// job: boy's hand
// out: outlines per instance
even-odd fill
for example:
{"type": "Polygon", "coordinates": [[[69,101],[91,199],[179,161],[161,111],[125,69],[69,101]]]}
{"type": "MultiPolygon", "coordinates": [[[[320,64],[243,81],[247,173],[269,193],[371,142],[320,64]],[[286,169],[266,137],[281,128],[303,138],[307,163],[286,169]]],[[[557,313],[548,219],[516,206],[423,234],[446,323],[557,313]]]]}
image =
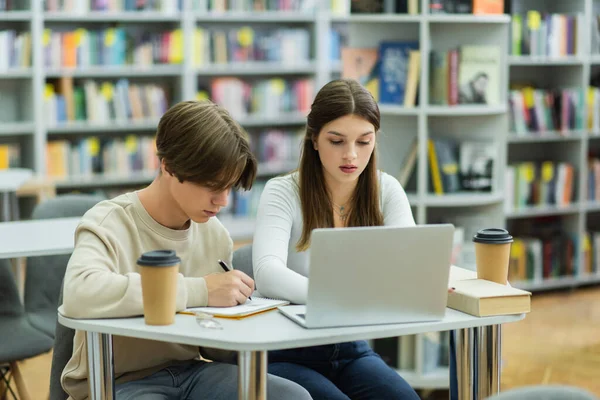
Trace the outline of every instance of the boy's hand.
{"type": "Polygon", "coordinates": [[[245,303],[247,299],[251,295],[254,290],[254,280],[244,273],[238,270],[228,272],[208,275],[204,277],[208,291],[208,306],[217,307],[229,307],[245,303]]]}

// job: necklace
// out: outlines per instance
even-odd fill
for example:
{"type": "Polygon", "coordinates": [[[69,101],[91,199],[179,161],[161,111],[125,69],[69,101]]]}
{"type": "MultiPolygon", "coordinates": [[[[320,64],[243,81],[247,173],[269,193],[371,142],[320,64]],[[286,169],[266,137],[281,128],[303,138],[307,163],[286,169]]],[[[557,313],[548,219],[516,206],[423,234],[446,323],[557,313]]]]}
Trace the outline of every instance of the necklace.
{"type": "Polygon", "coordinates": [[[334,209],[339,216],[341,220],[341,221],[345,221],[347,219],[347,215],[345,212],[345,206],[339,206],[336,204],[332,202],[334,206],[334,209]],[[338,210],[339,207],[339,212],[338,210]]]}

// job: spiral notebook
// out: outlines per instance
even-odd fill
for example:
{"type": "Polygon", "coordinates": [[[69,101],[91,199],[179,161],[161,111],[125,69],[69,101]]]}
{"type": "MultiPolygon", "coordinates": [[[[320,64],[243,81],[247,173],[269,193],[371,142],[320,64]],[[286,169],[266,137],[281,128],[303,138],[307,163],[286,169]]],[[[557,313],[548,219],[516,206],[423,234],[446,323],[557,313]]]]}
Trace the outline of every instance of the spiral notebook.
{"type": "Polygon", "coordinates": [[[186,312],[202,312],[210,314],[215,317],[226,318],[244,318],[253,315],[271,310],[281,306],[288,305],[289,301],[278,300],[260,297],[256,297],[253,295],[251,300],[247,300],[246,303],[231,307],[194,307],[186,309],[186,312]]]}

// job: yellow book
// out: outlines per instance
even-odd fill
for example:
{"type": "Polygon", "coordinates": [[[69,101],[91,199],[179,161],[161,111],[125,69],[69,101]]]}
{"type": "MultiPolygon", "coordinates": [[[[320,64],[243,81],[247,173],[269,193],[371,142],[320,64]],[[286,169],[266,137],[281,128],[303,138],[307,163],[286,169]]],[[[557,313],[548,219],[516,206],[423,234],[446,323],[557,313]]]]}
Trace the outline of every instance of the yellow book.
{"type": "Polygon", "coordinates": [[[169,52],[169,63],[174,64],[181,64],[183,61],[183,33],[181,29],[177,29],[172,31],[170,35],[169,52]]]}
{"type": "Polygon", "coordinates": [[[0,170],[7,169],[9,168],[9,146],[7,145],[0,145],[0,170]]]}
{"type": "Polygon", "coordinates": [[[447,307],[472,315],[480,317],[499,315],[521,314],[530,312],[531,308],[531,293],[523,290],[481,279],[467,279],[454,281],[454,290],[448,293],[447,307]]]}
{"type": "Polygon", "coordinates": [[[406,90],[405,89],[404,107],[414,107],[416,102],[420,72],[421,54],[419,50],[411,50],[409,57],[409,65],[407,77],[405,86],[406,90]]]}
{"type": "Polygon", "coordinates": [[[435,194],[440,195],[444,194],[444,190],[441,178],[441,174],[439,168],[438,161],[435,149],[435,145],[434,140],[428,139],[428,150],[430,167],[430,171],[432,182],[433,189],[435,194]]]}

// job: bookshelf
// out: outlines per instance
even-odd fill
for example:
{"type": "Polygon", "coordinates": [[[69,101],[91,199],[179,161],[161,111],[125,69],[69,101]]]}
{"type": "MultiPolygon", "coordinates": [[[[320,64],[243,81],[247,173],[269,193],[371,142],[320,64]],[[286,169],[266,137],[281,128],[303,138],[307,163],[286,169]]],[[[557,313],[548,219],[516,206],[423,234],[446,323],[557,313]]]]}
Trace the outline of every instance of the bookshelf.
{"type": "MultiPolygon", "coordinates": [[[[268,95],[301,80],[310,81],[309,95],[329,80],[330,59],[320,38],[329,35],[329,18],[315,9],[315,3],[309,0],[287,3],[290,7],[296,4],[301,9],[250,11],[242,1],[235,4],[236,10],[209,9],[211,2],[192,0],[164,0],[146,3],[149,10],[128,10],[129,1],[120,3],[125,9],[95,9],[100,4],[85,0],[69,3],[74,9],[60,9],[62,1],[12,1],[13,9],[0,11],[0,31],[8,30],[29,34],[29,63],[5,66],[0,61],[0,145],[11,145],[19,149],[18,164],[55,182],[58,194],[73,191],[91,192],[102,191],[108,196],[147,185],[155,175],[154,170],[131,169],[117,173],[88,166],[55,172],[48,158],[68,159],[77,143],[83,149],[102,147],[110,140],[127,149],[133,139],[153,137],[160,116],[166,107],[182,100],[208,96],[216,98],[214,81],[234,78],[251,88],[263,84],[268,95]],[[66,91],[77,97],[83,93],[85,104],[95,104],[94,108],[81,111],[75,102],[75,112],[85,116],[60,115],[58,110],[69,109],[63,105],[66,91]],[[135,107],[127,93],[133,86],[149,101],[138,106],[138,116],[132,116],[135,107]],[[76,51],[67,50],[66,42],[75,44],[76,51]],[[119,115],[119,109],[128,108],[128,116],[119,115]],[[127,47],[120,47],[122,37],[127,40],[127,47]],[[119,97],[118,84],[125,92],[119,97]],[[103,54],[93,58],[88,54],[103,54]]],[[[294,146],[297,133],[305,125],[308,95],[302,109],[288,108],[269,109],[265,104],[235,117],[248,130],[260,162],[259,181],[296,168],[295,150],[276,151],[277,145],[294,146]],[[266,153],[274,153],[277,159],[260,159],[266,153]]],[[[248,241],[253,231],[253,198],[244,200],[245,206],[240,210],[238,198],[234,198],[231,214],[223,217],[235,238],[248,241]]],[[[230,110],[246,106],[224,95],[220,101],[230,110]]],[[[23,215],[27,217],[32,205],[25,200],[23,215]]],[[[257,198],[261,187],[259,183],[254,191],[257,198]]],[[[222,85],[226,92],[232,86],[222,85]]],[[[105,6],[116,7],[115,2],[105,6]]]]}
{"type": "MultiPolygon", "coordinates": [[[[430,13],[430,0],[419,0],[419,12],[411,14],[395,14],[391,13],[371,14],[332,15],[330,24],[346,35],[342,45],[354,49],[377,48],[383,41],[408,42],[417,41],[420,52],[418,102],[411,107],[380,102],[382,125],[378,145],[380,168],[398,178],[412,148],[416,145],[416,161],[405,187],[417,224],[449,222],[462,229],[464,236],[461,255],[455,264],[474,269],[474,249],[468,239],[480,228],[486,226],[505,226],[504,199],[504,179],[503,168],[506,164],[508,135],[509,32],[511,19],[509,15],[437,14],[430,13]],[[431,52],[445,52],[466,45],[494,46],[496,52],[495,67],[496,101],[489,104],[460,104],[449,105],[432,100],[430,92],[432,69],[429,58],[431,52]],[[477,191],[455,190],[437,193],[431,182],[431,170],[428,143],[429,139],[443,139],[459,143],[467,141],[481,142],[495,149],[491,186],[488,190],[477,191]]],[[[448,335],[438,334],[399,338],[384,344],[399,363],[395,366],[399,372],[413,387],[421,389],[448,388],[448,367],[438,361],[440,355],[447,354],[448,335]]],[[[342,76],[347,65],[333,62],[330,78],[342,76]]],[[[383,1],[385,10],[394,2],[383,1]]]]}
{"type": "MultiPolygon", "coordinates": [[[[551,102],[538,109],[539,113],[547,112],[551,103],[560,110],[566,102],[569,106],[565,113],[555,112],[535,123],[528,118],[525,130],[521,113],[511,118],[507,146],[507,168],[505,226],[525,241],[516,245],[511,266],[514,286],[533,291],[569,288],[600,282],[600,270],[596,267],[599,251],[593,235],[599,228],[600,197],[595,196],[595,175],[589,161],[590,157],[597,158],[600,150],[595,120],[600,113],[598,102],[588,90],[590,86],[598,87],[598,58],[599,49],[597,16],[600,12],[600,2],[596,0],[581,0],[566,2],[555,2],[540,0],[512,0],[506,4],[505,12],[512,15],[509,58],[510,95],[509,107],[511,116],[520,105],[521,95],[533,96],[515,85],[524,83],[537,90],[536,95],[551,102]],[[554,187],[554,199],[547,197],[549,184],[557,185],[562,191],[557,193],[554,187]],[[571,166],[573,172],[561,177],[560,164],[571,166]],[[534,261],[523,262],[526,253],[534,261]],[[559,95],[547,96],[548,90],[559,95]],[[549,258],[560,260],[553,264],[549,258]],[[530,201],[523,201],[528,194],[530,201]],[[528,168],[526,162],[534,162],[528,168]],[[555,201],[558,196],[564,201],[555,201]],[[552,244],[552,235],[557,241],[552,244]]],[[[528,104],[539,107],[540,98],[532,97],[528,104]]]]}

